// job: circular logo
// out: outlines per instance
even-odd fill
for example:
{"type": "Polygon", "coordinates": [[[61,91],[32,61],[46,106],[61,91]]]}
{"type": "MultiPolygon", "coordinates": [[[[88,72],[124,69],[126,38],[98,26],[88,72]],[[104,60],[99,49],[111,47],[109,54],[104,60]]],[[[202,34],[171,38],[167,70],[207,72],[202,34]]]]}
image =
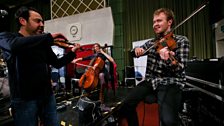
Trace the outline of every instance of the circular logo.
{"type": "Polygon", "coordinates": [[[70,34],[74,36],[75,35],[76,35],[78,31],[78,27],[73,25],[73,26],[70,27],[70,34]]]}

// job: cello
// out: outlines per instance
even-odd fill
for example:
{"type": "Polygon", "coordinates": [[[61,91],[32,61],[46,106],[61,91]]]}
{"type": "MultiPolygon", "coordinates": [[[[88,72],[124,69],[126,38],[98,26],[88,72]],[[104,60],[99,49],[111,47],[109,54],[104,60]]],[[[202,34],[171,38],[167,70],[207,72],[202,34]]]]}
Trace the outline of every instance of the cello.
{"type": "Polygon", "coordinates": [[[79,81],[79,87],[81,87],[87,90],[94,90],[92,89],[96,88],[97,85],[99,80],[99,73],[103,68],[105,64],[104,60],[100,57],[97,57],[94,59],[93,60],[88,67],[86,71],[81,77],[79,81]]]}

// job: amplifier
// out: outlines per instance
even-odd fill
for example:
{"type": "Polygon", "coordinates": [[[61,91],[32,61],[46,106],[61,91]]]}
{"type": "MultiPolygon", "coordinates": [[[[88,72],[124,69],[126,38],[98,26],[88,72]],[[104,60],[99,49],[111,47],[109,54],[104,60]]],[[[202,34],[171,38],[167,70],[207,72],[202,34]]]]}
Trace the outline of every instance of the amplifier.
{"type": "Polygon", "coordinates": [[[71,78],[71,88],[73,96],[79,96],[81,93],[81,88],[79,86],[79,79],[75,78],[71,78]]]}

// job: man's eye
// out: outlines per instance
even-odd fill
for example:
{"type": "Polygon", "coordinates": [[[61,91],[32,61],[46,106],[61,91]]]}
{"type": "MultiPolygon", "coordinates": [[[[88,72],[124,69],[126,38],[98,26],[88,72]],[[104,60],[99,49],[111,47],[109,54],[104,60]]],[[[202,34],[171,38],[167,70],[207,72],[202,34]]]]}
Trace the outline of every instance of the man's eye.
{"type": "Polygon", "coordinates": [[[42,20],[38,19],[34,21],[37,23],[44,22],[42,20]]]}

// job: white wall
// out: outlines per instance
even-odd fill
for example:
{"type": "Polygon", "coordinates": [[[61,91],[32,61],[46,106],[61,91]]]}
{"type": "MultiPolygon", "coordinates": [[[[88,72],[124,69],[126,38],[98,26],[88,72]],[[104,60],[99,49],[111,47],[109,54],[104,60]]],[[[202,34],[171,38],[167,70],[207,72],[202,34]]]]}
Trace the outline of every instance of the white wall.
{"type": "Polygon", "coordinates": [[[111,10],[110,6],[106,8],[100,9],[83,13],[55,19],[45,21],[45,27],[44,31],[52,33],[56,32],[60,32],[64,34],[68,39],[71,42],[77,42],[81,44],[82,45],[87,44],[91,44],[97,42],[101,44],[102,46],[105,44],[109,45],[113,45],[113,42],[114,24],[111,10]],[[73,32],[77,32],[75,28],[78,28],[78,32],[73,34],[73,36],[70,32],[70,27],[74,26],[73,32]]]}

